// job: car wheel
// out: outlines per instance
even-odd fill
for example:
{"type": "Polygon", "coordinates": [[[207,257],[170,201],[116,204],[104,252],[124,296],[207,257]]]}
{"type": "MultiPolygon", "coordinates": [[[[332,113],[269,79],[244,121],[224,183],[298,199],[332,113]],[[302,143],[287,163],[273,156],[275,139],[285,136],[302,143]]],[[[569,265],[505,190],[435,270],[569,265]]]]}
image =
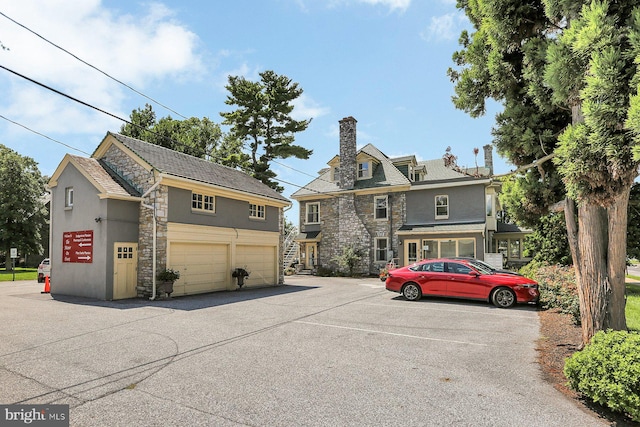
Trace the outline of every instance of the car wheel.
{"type": "Polygon", "coordinates": [[[516,296],[512,289],[506,288],[497,288],[493,293],[491,299],[492,303],[497,307],[502,308],[509,308],[513,306],[516,302],[516,296]]]}
{"type": "Polygon", "coordinates": [[[408,283],[403,287],[402,292],[402,293],[406,300],[413,301],[419,300],[422,296],[422,293],[420,288],[417,284],[413,283],[408,283]]]}

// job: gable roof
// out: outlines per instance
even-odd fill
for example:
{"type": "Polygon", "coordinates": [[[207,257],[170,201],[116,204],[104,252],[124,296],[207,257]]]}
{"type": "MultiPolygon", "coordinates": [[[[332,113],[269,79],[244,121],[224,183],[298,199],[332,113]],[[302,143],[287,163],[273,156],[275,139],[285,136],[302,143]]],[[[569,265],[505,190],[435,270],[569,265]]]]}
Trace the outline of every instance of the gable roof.
{"type": "Polygon", "coordinates": [[[126,147],[143,161],[163,174],[195,181],[236,191],[261,196],[289,204],[289,200],[271,188],[256,179],[241,171],[153,144],[116,133],[108,132],[102,144],[111,136],[126,147]]]}
{"type": "Polygon", "coordinates": [[[57,180],[66,167],[71,163],[100,193],[100,198],[114,198],[135,200],[141,195],[135,189],[116,178],[115,174],[103,166],[97,159],[89,158],[66,154],[62,161],[50,179],[49,184],[52,188],[57,185],[57,180]]]}
{"type": "MultiPolygon", "coordinates": [[[[346,191],[354,191],[372,189],[382,189],[395,186],[410,185],[410,181],[395,167],[390,159],[383,153],[370,143],[358,150],[356,156],[362,153],[376,160],[377,164],[373,168],[373,173],[371,178],[367,179],[356,180],[353,188],[346,191]]],[[[332,180],[330,167],[320,171],[318,177],[292,194],[292,198],[334,193],[345,191],[339,187],[338,182],[332,180]]],[[[335,155],[332,160],[336,159],[335,155]]]]}

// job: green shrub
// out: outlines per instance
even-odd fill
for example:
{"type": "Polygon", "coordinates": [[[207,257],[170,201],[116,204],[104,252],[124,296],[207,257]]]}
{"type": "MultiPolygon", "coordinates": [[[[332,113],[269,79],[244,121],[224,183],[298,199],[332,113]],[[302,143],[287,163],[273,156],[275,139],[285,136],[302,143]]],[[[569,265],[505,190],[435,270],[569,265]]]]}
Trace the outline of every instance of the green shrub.
{"type": "Polygon", "coordinates": [[[325,267],[319,266],[316,271],[316,275],[320,277],[330,277],[334,275],[334,273],[332,269],[325,267]]]}
{"type": "Polygon", "coordinates": [[[571,316],[575,324],[580,325],[580,313],[579,300],[575,278],[575,273],[572,267],[561,266],[557,265],[551,266],[546,263],[537,261],[533,261],[521,269],[520,273],[538,282],[540,294],[540,308],[545,309],[557,308],[563,313],[571,316]]]}
{"type": "Polygon", "coordinates": [[[635,421],[640,422],[640,334],[623,331],[601,331],[596,333],[589,344],[581,351],[575,353],[566,360],[564,372],[569,381],[569,386],[598,403],[606,406],[615,411],[625,413],[635,421]]]}

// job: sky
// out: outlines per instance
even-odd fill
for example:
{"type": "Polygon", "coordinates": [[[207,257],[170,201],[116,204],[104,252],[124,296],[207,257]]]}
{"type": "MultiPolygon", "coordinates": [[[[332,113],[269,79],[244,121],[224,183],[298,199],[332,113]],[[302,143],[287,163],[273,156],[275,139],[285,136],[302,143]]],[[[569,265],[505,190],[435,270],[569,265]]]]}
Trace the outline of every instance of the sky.
{"type": "MultiPolygon", "coordinates": [[[[171,0],[155,2],[124,0],[0,0],[0,42],[9,50],[0,50],[0,68],[0,143],[36,161],[42,175],[52,175],[66,153],[89,157],[109,130],[117,133],[124,122],[39,86],[33,80],[126,120],[135,109],[151,104],[158,117],[207,117],[217,123],[223,122],[220,113],[234,110],[226,104],[228,76],[241,76],[257,82],[261,71],[270,70],[294,80],[304,92],[296,101],[292,116],[297,119],[312,119],[307,130],[296,135],[295,144],[314,150],[308,160],[290,158],[271,165],[284,186],[286,198],[315,177],[339,151],[338,120],[352,115],[357,121],[357,147],[371,143],[390,157],[413,155],[419,160],[439,159],[450,146],[460,166],[475,166],[474,148],[479,148],[478,165],[484,165],[482,146],[490,144],[497,106],[492,106],[486,116],[474,119],[453,106],[454,87],[447,75],[462,29],[472,29],[465,15],[455,7],[455,0],[245,0],[223,1],[171,0]]],[[[494,171],[499,174],[514,169],[494,152],[494,171]]],[[[297,225],[298,202],[286,215],[297,225]]]]}

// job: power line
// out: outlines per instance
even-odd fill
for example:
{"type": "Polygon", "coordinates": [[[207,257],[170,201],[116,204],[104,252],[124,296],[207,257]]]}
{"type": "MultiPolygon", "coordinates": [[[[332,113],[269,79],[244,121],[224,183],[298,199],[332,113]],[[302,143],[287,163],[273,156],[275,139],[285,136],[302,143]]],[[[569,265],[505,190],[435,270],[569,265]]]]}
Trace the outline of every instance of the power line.
{"type": "Polygon", "coordinates": [[[97,71],[116,82],[126,87],[136,93],[168,110],[185,119],[189,118],[185,116],[167,106],[137,90],[129,85],[114,77],[82,59],[76,55],[56,44],[22,24],[9,17],[0,11],[0,15],[1,15],[12,22],[30,32],[49,44],[66,53],[86,65],[97,71]]]}
{"type": "Polygon", "coordinates": [[[33,133],[43,137],[68,148],[82,153],[90,156],[91,154],[67,144],[52,138],[46,135],[32,129],[24,125],[14,121],[0,114],[0,118],[1,118],[7,121],[23,128],[33,133]]]}

